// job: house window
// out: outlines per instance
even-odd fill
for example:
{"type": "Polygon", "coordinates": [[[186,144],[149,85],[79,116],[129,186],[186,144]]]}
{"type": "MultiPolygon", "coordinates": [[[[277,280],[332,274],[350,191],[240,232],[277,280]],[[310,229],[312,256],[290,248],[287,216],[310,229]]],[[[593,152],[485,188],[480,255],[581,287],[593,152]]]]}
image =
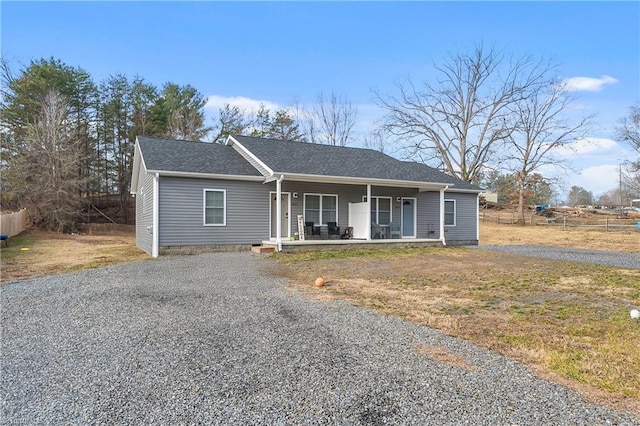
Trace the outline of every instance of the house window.
{"type": "Polygon", "coordinates": [[[226,226],[226,191],[217,189],[204,189],[204,226],[226,226]]]}
{"type": "Polygon", "coordinates": [[[444,222],[445,226],[456,226],[456,200],[444,200],[444,222]]]}
{"type": "MultiPolygon", "coordinates": [[[[371,202],[371,220],[373,224],[384,225],[389,225],[392,220],[392,197],[372,197],[371,202]]],[[[365,195],[362,200],[366,202],[367,198],[365,195]]]]}
{"type": "Polygon", "coordinates": [[[319,194],[304,194],[304,218],[305,222],[313,222],[317,224],[325,225],[329,222],[337,222],[337,213],[338,195],[319,194]]]}

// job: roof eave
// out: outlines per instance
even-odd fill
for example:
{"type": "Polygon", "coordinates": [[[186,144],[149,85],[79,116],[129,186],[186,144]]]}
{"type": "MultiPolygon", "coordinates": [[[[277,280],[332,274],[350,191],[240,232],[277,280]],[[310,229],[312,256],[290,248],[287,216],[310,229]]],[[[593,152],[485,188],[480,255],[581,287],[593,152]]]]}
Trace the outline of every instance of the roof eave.
{"type": "Polygon", "coordinates": [[[170,177],[186,177],[204,179],[238,180],[247,181],[264,182],[264,176],[237,175],[225,174],[206,173],[190,172],[176,171],[158,170],[147,170],[148,173],[157,173],[161,176],[170,177]]]}
{"type": "Polygon", "coordinates": [[[313,182],[320,182],[333,183],[350,184],[365,185],[369,184],[379,186],[402,187],[433,189],[441,189],[454,184],[449,183],[397,180],[373,178],[336,176],[318,175],[296,173],[276,172],[273,175],[284,175],[286,180],[313,182]]]}

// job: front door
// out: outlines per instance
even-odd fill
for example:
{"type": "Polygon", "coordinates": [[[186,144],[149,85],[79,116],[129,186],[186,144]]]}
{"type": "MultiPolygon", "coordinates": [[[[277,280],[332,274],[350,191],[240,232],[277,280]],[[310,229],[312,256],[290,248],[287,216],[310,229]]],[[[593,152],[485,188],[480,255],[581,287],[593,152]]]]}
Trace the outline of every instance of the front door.
{"type": "Polygon", "coordinates": [[[401,212],[402,220],[401,218],[402,238],[416,238],[416,198],[402,198],[402,208],[401,212]]]}
{"type": "MultiPolygon", "coordinates": [[[[290,207],[289,198],[289,193],[281,193],[281,197],[282,203],[281,207],[282,211],[281,224],[281,234],[282,238],[290,239],[289,212],[290,207]]],[[[270,196],[271,201],[270,216],[270,229],[271,227],[270,235],[274,240],[277,236],[277,212],[276,193],[271,191],[270,196]]]]}

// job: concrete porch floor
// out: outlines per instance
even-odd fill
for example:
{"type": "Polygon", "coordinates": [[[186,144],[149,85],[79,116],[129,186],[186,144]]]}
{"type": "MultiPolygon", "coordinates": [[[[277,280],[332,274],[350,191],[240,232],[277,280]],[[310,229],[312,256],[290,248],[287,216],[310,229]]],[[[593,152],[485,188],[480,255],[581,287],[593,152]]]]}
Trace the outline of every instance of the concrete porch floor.
{"type": "MultiPolygon", "coordinates": [[[[282,240],[282,251],[287,252],[313,250],[326,250],[339,249],[362,248],[366,246],[378,248],[395,247],[407,247],[436,246],[443,245],[441,241],[437,239],[406,238],[408,239],[376,239],[372,240],[354,239],[315,239],[300,241],[302,240],[282,240]]],[[[266,247],[276,247],[276,241],[263,241],[262,245],[266,247]]]]}

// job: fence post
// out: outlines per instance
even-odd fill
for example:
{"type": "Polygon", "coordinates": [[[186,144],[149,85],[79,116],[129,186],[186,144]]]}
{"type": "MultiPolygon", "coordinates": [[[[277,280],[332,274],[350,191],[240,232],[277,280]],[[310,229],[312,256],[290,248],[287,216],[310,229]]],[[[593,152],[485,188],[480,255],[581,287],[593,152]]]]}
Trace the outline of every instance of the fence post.
{"type": "Polygon", "coordinates": [[[563,230],[566,230],[566,216],[564,216],[563,219],[563,230]]]}
{"type": "Polygon", "coordinates": [[[605,220],[606,220],[605,229],[607,233],[609,229],[609,217],[607,216],[605,220]]]}

